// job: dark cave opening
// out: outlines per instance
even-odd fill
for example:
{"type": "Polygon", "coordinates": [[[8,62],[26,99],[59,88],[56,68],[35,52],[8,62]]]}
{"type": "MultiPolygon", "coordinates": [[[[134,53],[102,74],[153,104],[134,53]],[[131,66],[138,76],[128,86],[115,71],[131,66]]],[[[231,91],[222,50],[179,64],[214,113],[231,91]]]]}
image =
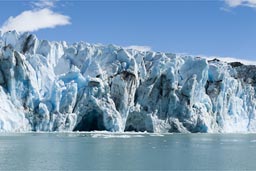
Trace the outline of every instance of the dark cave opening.
{"type": "Polygon", "coordinates": [[[78,123],[74,129],[74,131],[99,131],[106,130],[105,125],[104,127],[103,117],[102,113],[96,110],[91,110],[93,111],[90,111],[86,114],[83,116],[82,120],[78,123]]]}

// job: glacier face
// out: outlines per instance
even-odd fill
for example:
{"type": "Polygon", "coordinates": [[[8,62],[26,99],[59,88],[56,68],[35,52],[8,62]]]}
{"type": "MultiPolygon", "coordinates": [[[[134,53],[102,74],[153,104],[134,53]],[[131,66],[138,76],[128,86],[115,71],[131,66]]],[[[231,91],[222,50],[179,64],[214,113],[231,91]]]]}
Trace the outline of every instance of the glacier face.
{"type": "Polygon", "coordinates": [[[128,49],[112,45],[108,46],[81,42],[69,45],[65,42],[51,42],[44,40],[38,40],[35,35],[27,33],[22,34],[12,31],[0,35],[0,131],[91,131],[96,130],[119,131],[177,132],[256,132],[256,97],[255,93],[256,85],[256,66],[244,65],[238,62],[228,63],[217,60],[208,60],[203,58],[156,52],[128,49]]]}

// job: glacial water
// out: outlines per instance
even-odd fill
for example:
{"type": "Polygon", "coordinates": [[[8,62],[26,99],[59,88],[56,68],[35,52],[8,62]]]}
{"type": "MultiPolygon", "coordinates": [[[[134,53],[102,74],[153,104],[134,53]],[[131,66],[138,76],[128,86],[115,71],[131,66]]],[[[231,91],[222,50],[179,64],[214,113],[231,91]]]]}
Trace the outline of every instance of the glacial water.
{"type": "Polygon", "coordinates": [[[166,170],[256,170],[256,164],[255,160],[256,154],[256,134],[162,134],[113,134],[105,133],[34,133],[0,134],[0,171],[11,170],[99,170],[166,170]]]}

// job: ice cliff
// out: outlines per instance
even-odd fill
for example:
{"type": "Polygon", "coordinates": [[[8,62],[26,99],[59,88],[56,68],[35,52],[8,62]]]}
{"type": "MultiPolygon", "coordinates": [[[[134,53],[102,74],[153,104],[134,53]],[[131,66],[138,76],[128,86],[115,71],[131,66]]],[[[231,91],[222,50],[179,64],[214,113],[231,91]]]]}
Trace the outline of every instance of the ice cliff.
{"type": "Polygon", "coordinates": [[[119,131],[177,132],[256,132],[256,66],[243,64],[238,62],[229,63],[216,60],[208,60],[203,58],[148,51],[140,51],[133,49],[128,49],[112,45],[89,44],[82,42],[70,45],[65,42],[51,42],[44,40],[39,40],[35,35],[27,33],[22,34],[13,31],[0,34],[0,130],[5,131],[89,131],[96,130],[119,131]]]}

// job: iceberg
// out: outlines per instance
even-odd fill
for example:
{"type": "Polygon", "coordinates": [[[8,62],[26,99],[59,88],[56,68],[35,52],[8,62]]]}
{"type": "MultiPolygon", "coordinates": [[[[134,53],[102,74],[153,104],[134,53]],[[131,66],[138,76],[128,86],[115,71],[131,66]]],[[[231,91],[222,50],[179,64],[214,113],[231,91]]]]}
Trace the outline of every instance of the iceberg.
{"type": "Polygon", "coordinates": [[[256,132],[256,66],[243,64],[238,61],[232,62],[168,53],[145,51],[113,45],[90,44],[83,42],[71,44],[44,40],[40,40],[33,34],[11,31],[0,34],[0,131],[14,132],[19,131],[105,131],[120,132],[129,131],[162,133],[175,132],[194,133],[198,132],[219,133],[256,132]]]}

